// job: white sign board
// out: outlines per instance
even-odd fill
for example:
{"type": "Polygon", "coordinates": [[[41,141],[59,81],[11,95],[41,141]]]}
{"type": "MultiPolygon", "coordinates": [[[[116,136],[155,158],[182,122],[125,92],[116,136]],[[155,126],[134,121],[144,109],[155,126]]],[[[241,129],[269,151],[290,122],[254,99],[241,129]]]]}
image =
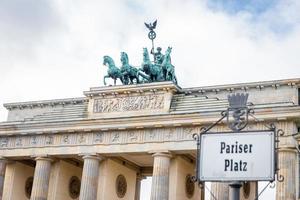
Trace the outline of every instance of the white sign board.
{"type": "Polygon", "coordinates": [[[256,131],[254,132],[226,133],[208,133],[201,135],[200,157],[199,160],[199,179],[202,181],[249,181],[253,180],[264,181],[262,180],[269,181],[274,180],[275,164],[275,136],[273,131],[256,131]]]}

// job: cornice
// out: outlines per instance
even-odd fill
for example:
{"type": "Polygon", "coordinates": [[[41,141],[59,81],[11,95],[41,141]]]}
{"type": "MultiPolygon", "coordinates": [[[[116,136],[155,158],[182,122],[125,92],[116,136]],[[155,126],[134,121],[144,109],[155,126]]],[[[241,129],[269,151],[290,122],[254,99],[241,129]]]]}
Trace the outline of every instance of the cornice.
{"type": "Polygon", "coordinates": [[[186,94],[193,93],[201,93],[201,94],[213,92],[214,93],[218,93],[224,91],[228,92],[232,92],[236,90],[241,90],[246,92],[247,91],[251,89],[256,89],[260,90],[267,87],[277,89],[280,87],[284,86],[295,87],[299,87],[300,83],[300,78],[296,78],[294,79],[289,79],[277,80],[267,81],[253,82],[247,83],[227,84],[223,85],[205,86],[200,87],[184,88],[182,90],[183,93],[188,93],[186,94]]]}
{"type": "Polygon", "coordinates": [[[78,97],[80,98],[75,98],[57,99],[49,100],[31,101],[25,102],[7,103],[3,104],[4,107],[9,110],[18,109],[30,108],[41,107],[51,106],[53,107],[57,105],[76,104],[78,104],[83,103],[88,101],[88,99],[84,97],[78,97]]]}
{"type": "Polygon", "coordinates": [[[93,87],[88,91],[84,91],[84,95],[88,97],[99,96],[108,96],[112,95],[114,96],[124,94],[130,94],[134,93],[141,94],[146,92],[150,92],[169,91],[176,92],[181,91],[181,88],[173,83],[174,82],[156,82],[152,83],[148,83],[142,84],[135,85],[137,84],[129,85],[121,85],[113,86],[97,87],[93,87]]]}

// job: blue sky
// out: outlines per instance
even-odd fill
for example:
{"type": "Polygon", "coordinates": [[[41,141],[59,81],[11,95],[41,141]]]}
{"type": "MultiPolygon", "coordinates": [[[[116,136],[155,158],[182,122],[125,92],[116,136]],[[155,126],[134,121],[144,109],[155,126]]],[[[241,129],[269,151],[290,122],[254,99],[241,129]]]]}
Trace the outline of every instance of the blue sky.
{"type": "Polygon", "coordinates": [[[278,0],[208,0],[207,3],[208,7],[213,10],[217,11],[226,12],[233,15],[238,13],[241,12],[249,12],[255,15],[259,15],[264,12],[265,12],[275,6],[278,2],[278,0]]]}
{"type": "Polygon", "coordinates": [[[247,23],[258,24],[264,23],[267,28],[279,37],[283,37],[295,28],[300,22],[299,14],[295,13],[300,11],[298,6],[292,7],[290,5],[289,9],[291,13],[289,18],[286,18],[286,13],[281,12],[283,7],[287,7],[294,2],[289,0],[284,1],[280,0],[208,0],[207,3],[208,8],[215,12],[222,12],[227,14],[233,17],[238,17],[241,15],[247,15],[247,23]]]}

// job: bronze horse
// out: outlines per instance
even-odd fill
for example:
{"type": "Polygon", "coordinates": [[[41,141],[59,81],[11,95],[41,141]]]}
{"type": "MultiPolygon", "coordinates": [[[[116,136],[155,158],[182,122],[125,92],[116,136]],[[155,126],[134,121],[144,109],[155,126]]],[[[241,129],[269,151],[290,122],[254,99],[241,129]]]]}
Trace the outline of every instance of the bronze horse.
{"type": "Polygon", "coordinates": [[[112,78],[114,81],[114,85],[116,85],[116,80],[119,79],[120,79],[121,82],[124,83],[124,79],[123,75],[121,71],[118,67],[116,67],[114,62],[112,58],[109,56],[104,56],[103,59],[103,65],[107,65],[108,66],[107,75],[104,76],[104,85],[106,85],[106,79],[108,78],[112,78]]]}
{"type": "Polygon", "coordinates": [[[122,75],[123,73],[123,78],[124,82],[122,82],[126,85],[129,84],[140,83],[139,77],[139,73],[137,68],[134,67],[129,64],[129,61],[127,53],[123,52],[121,52],[121,64],[122,62],[121,71],[122,75]]]}
{"type": "Polygon", "coordinates": [[[171,58],[170,56],[172,48],[170,47],[168,47],[164,56],[164,57],[163,61],[161,65],[164,77],[165,80],[168,81],[173,81],[176,85],[177,83],[177,79],[175,75],[175,69],[173,65],[171,63],[171,58]]]}

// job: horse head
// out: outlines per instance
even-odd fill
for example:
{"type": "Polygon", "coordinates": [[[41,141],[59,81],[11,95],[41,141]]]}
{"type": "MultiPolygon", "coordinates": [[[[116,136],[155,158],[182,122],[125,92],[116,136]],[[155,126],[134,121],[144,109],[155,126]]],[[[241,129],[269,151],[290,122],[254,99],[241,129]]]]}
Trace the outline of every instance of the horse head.
{"type": "Polygon", "coordinates": [[[120,59],[123,65],[124,65],[129,63],[129,59],[127,53],[125,52],[121,52],[121,59],[120,59]]]}
{"type": "Polygon", "coordinates": [[[170,55],[171,51],[172,51],[172,47],[168,47],[166,51],[165,55],[170,55]]]}
{"type": "Polygon", "coordinates": [[[163,63],[162,65],[170,64],[171,62],[171,56],[170,56],[172,49],[172,47],[168,47],[165,53],[163,63]]]}
{"type": "Polygon", "coordinates": [[[109,55],[108,57],[107,55],[103,57],[103,65],[109,64],[107,65],[111,66],[109,65],[115,65],[113,60],[109,55]]]}
{"type": "Polygon", "coordinates": [[[150,61],[148,50],[145,46],[143,49],[143,61],[146,63],[150,61]]]}

